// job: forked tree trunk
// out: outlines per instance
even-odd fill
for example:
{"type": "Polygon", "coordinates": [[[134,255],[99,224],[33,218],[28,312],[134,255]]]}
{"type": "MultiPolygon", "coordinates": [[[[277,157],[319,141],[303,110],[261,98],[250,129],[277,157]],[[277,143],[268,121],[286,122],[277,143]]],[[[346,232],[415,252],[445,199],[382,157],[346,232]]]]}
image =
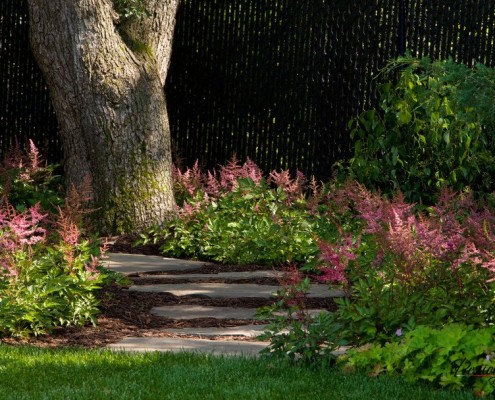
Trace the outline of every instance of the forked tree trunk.
{"type": "Polygon", "coordinates": [[[129,232],[160,221],[173,209],[174,200],[172,191],[170,133],[163,87],[170,58],[172,37],[178,0],[147,0],[147,9],[152,12],[150,17],[130,22],[117,28],[118,17],[110,0],[28,0],[30,16],[30,28],[32,49],[47,82],[54,108],[59,122],[61,139],[65,156],[64,167],[68,184],[80,187],[86,179],[90,181],[94,200],[92,206],[98,209],[98,224],[101,232],[110,233],[129,232]]]}

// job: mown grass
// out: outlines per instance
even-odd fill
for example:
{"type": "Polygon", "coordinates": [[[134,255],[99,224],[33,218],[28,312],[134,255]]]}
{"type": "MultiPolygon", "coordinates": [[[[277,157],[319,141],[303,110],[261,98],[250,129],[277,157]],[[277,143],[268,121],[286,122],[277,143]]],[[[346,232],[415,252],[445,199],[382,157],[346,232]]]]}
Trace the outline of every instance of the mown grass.
{"type": "Polygon", "coordinates": [[[290,365],[284,362],[246,358],[216,357],[205,355],[158,353],[130,354],[99,350],[65,349],[42,349],[30,347],[10,347],[0,344],[0,399],[34,399],[38,400],[49,399],[133,400],[144,399],[240,399],[378,399],[382,400],[433,399],[457,400],[474,398],[469,392],[454,392],[440,391],[424,386],[414,385],[390,378],[372,378],[355,374],[345,374],[332,369],[311,369],[290,365]]]}

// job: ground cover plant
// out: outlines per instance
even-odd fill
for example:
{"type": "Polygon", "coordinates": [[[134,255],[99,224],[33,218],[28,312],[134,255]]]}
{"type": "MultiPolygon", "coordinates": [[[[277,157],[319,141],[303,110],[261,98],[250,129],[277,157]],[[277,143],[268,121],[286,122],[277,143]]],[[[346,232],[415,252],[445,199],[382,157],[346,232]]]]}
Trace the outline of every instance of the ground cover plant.
{"type": "MultiPolygon", "coordinates": [[[[438,385],[461,388],[465,386],[472,386],[476,395],[482,396],[493,392],[495,387],[495,366],[493,349],[495,349],[495,326],[478,329],[462,324],[449,324],[438,330],[427,326],[421,326],[405,334],[403,340],[390,342],[382,346],[376,343],[369,345],[364,349],[352,349],[339,361],[344,364],[347,370],[358,370],[365,371],[374,375],[384,374],[400,374],[405,380],[434,382],[438,385]]],[[[398,330],[397,335],[402,336],[402,332],[398,330]]]]}
{"type": "Polygon", "coordinates": [[[57,188],[57,178],[52,175],[53,167],[44,166],[36,148],[31,141],[29,151],[25,154],[18,150],[10,153],[6,158],[1,172],[0,235],[0,336],[26,336],[46,333],[59,326],[80,325],[94,320],[97,313],[97,302],[93,292],[101,286],[106,277],[98,268],[99,257],[103,250],[96,244],[82,238],[78,218],[78,210],[75,193],[64,201],[57,188]]]}

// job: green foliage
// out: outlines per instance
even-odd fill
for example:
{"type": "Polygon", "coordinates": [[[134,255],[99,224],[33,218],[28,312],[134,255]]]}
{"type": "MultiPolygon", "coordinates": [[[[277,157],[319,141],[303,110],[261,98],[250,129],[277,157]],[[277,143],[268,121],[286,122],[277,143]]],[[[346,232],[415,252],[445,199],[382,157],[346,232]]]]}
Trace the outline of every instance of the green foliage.
{"type": "Polygon", "coordinates": [[[102,252],[96,243],[81,239],[79,229],[81,197],[76,195],[64,202],[59,195],[58,178],[51,175],[55,167],[41,165],[37,148],[31,141],[28,155],[16,150],[6,157],[1,173],[0,188],[1,192],[0,213],[0,336],[23,336],[44,334],[59,326],[80,325],[90,321],[94,323],[98,304],[93,292],[106,281],[106,275],[99,270],[98,259],[102,252]]]}
{"type": "Polygon", "coordinates": [[[89,268],[92,262],[92,255],[96,256],[95,251],[88,242],[84,241],[73,247],[63,242],[46,246],[38,245],[26,251],[17,251],[13,258],[16,270],[16,275],[3,274],[0,280],[0,335],[5,336],[17,336],[40,335],[51,331],[58,326],[81,325],[87,322],[96,323],[95,317],[98,313],[98,302],[93,294],[95,290],[100,288],[105,279],[105,275],[89,268]],[[66,258],[69,250],[72,258],[70,264],[66,258]]]}
{"type": "Polygon", "coordinates": [[[6,158],[2,167],[0,167],[0,192],[4,197],[8,197],[9,203],[15,207],[18,211],[23,211],[39,203],[43,210],[54,212],[57,206],[61,206],[63,203],[61,183],[62,178],[54,173],[58,166],[56,165],[47,165],[41,161],[39,156],[38,151],[32,142],[30,142],[31,146],[26,155],[18,149],[13,150],[6,158]]]}
{"type": "Polygon", "coordinates": [[[310,282],[308,278],[303,279],[296,268],[285,270],[289,281],[282,281],[282,287],[277,293],[278,301],[272,305],[259,309],[258,315],[262,318],[271,320],[260,340],[270,340],[270,345],[261,352],[265,357],[286,358],[292,361],[313,367],[329,366],[335,362],[336,358],[334,352],[338,347],[347,344],[341,338],[341,325],[337,323],[332,313],[323,311],[315,315],[310,314],[306,308],[305,299],[305,294],[309,289],[310,282]]]}
{"type": "Polygon", "coordinates": [[[391,62],[381,74],[385,82],[379,87],[380,108],[366,111],[350,123],[351,134],[354,144],[354,155],[347,164],[340,164],[339,175],[341,179],[346,178],[356,179],[370,188],[380,189],[384,193],[391,193],[399,188],[408,200],[432,204],[439,189],[446,184],[458,192],[470,187],[475,192],[489,193],[495,189],[495,143],[493,139],[495,128],[495,109],[493,100],[495,96],[495,69],[480,65],[471,69],[450,61],[431,62],[427,59],[420,60],[408,57],[391,62]]]}
{"type": "Polygon", "coordinates": [[[249,264],[253,263],[262,264],[309,263],[317,257],[318,249],[314,232],[319,224],[307,214],[304,201],[287,204],[287,196],[282,189],[271,189],[264,180],[257,184],[251,178],[240,178],[237,187],[220,198],[207,202],[200,202],[205,194],[199,194],[199,198],[186,205],[188,211],[164,223],[162,227],[149,230],[143,237],[143,242],[151,240],[162,242],[161,251],[167,256],[204,258],[224,263],[249,264]]]}
{"type": "Polygon", "coordinates": [[[352,349],[341,360],[346,369],[365,371],[375,376],[381,374],[399,374],[408,381],[426,381],[440,386],[458,389],[471,386],[477,395],[486,395],[495,392],[495,326],[475,330],[472,326],[460,324],[449,324],[440,329],[436,329],[425,326],[419,326],[406,334],[404,338],[384,345],[372,344],[360,349],[352,349]]]}
{"type": "Polygon", "coordinates": [[[146,7],[146,0],[113,0],[116,10],[119,14],[124,20],[145,18],[150,16],[150,12],[146,7]]]}

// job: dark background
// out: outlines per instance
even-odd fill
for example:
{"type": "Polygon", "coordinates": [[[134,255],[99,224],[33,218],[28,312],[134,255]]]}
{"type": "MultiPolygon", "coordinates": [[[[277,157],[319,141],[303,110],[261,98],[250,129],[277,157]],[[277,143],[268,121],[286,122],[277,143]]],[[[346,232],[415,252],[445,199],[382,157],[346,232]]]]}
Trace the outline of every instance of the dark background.
{"type": "MultiPolygon", "coordinates": [[[[334,161],[350,156],[351,147],[347,127],[349,119],[375,103],[376,74],[387,62],[407,49],[415,56],[429,56],[434,59],[451,58],[469,65],[479,62],[495,66],[495,2],[491,0],[353,0],[183,0],[179,10],[171,65],[166,90],[175,155],[186,165],[192,165],[197,158],[203,167],[210,168],[227,162],[235,153],[240,160],[250,157],[266,172],[276,168],[297,170],[327,181],[334,161]]],[[[21,143],[31,137],[45,152],[49,161],[60,162],[63,156],[57,135],[57,123],[42,76],[31,55],[28,40],[27,6],[25,0],[0,0],[0,153],[17,141],[21,143]]]]}

